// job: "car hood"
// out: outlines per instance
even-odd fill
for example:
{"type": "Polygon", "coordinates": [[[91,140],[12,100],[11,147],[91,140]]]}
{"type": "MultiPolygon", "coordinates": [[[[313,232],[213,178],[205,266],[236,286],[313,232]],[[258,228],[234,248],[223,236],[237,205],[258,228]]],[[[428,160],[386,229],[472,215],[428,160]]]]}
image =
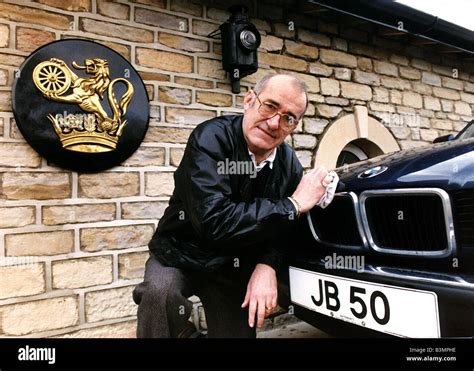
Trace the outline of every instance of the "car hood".
{"type": "Polygon", "coordinates": [[[375,189],[425,187],[438,187],[448,191],[463,188],[474,188],[474,138],[463,140],[455,140],[450,142],[434,144],[429,147],[423,147],[410,150],[401,151],[381,156],[336,169],[340,179],[337,190],[338,192],[347,191],[360,191],[368,189],[375,189]],[[386,170],[371,178],[360,178],[359,175],[365,171],[376,166],[387,166],[386,170]]]}

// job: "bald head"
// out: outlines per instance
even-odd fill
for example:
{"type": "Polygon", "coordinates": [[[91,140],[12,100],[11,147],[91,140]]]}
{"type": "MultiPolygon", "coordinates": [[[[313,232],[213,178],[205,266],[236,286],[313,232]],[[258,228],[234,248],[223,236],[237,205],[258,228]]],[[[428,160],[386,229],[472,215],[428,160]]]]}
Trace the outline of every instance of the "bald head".
{"type": "Polygon", "coordinates": [[[299,92],[304,93],[306,101],[304,110],[303,115],[307,108],[309,103],[308,99],[307,86],[303,81],[299,79],[295,76],[287,73],[271,73],[264,76],[261,80],[257,82],[254,88],[255,93],[259,94],[265,90],[268,85],[270,81],[275,79],[283,81],[288,84],[299,92]]]}

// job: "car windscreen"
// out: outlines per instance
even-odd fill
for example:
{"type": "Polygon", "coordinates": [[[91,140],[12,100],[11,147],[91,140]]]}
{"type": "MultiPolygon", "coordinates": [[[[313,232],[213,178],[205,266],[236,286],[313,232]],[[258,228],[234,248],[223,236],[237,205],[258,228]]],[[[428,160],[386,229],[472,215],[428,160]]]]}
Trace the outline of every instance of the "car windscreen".
{"type": "Polygon", "coordinates": [[[474,121],[473,119],[467,126],[460,134],[457,139],[461,139],[474,138],[474,121]]]}

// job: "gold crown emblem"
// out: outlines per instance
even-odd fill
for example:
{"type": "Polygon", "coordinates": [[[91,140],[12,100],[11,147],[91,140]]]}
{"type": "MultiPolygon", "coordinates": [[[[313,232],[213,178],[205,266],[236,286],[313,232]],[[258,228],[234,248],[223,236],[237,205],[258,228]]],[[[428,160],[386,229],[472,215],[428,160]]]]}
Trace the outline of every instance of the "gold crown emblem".
{"type": "Polygon", "coordinates": [[[47,116],[60,140],[63,147],[68,150],[88,153],[105,152],[115,150],[119,139],[127,122],[123,117],[132,98],[134,91],[132,84],[124,78],[118,78],[111,80],[107,61],[99,58],[85,60],[85,66],[80,66],[73,62],[72,64],[75,69],[84,69],[92,77],[82,78],[78,77],[66,64],[63,60],[53,58],[49,60],[38,64],[33,71],[33,80],[36,86],[47,99],[58,102],[76,104],[81,108],[84,113],[74,114],[63,113],[55,115],[51,114],[47,116]],[[118,103],[112,87],[119,81],[125,84],[127,89],[118,103]],[[113,113],[113,117],[109,117],[101,103],[105,92],[107,92],[109,104],[113,113]],[[73,93],[66,95],[62,95],[71,87],[73,93]]]}
{"type": "MultiPolygon", "coordinates": [[[[106,152],[116,149],[117,143],[122,131],[117,131],[115,135],[110,134],[106,131],[99,131],[96,123],[95,114],[65,114],[67,115],[58,114],[54,115],[50,114],[46,117],[53,123],[53,127],[62,144],[63,148],[74,151],[85,152],[106,152]]],[[[125,120],[120,127],[122,130],[126,123],[125,120]]]]}

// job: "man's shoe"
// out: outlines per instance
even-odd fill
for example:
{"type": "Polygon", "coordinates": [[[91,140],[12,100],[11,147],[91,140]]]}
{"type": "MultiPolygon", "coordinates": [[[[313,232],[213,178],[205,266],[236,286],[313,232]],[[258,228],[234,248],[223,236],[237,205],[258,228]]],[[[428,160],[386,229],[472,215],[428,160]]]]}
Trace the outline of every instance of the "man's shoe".
{"type": "Polygon", "coordinates": [[[196,331],[196,332],[192,334],[192,335],[188,337],[191,338],[207,338],[207,336],[201,332],[200,331],[196,331]]]}
{"type": "Polygon", "coordinates": [[[192,322],[188,321],[187,320],[184,327],[178,335],[177,338],[189,338],[194,334],[197,332],[198,332],[195,326],[192,322]]]}

